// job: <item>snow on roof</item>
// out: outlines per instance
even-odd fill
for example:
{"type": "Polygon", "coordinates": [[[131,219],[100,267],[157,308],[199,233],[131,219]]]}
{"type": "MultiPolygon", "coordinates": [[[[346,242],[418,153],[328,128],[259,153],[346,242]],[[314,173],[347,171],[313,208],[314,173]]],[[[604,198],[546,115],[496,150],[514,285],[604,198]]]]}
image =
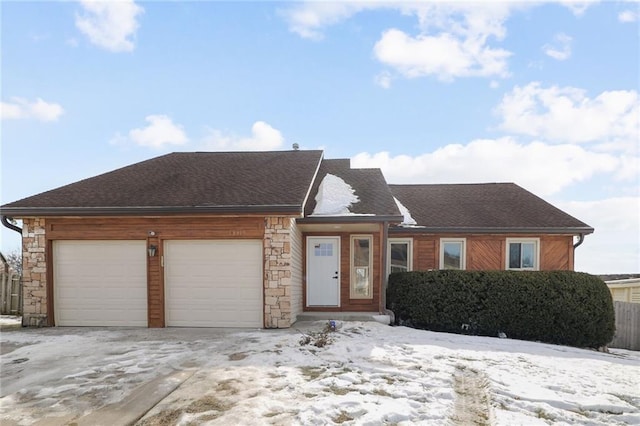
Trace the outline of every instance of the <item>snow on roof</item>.
{"type": "Polygon", "coordinates": [[[403,216],[403,220],[401,224],[402,225],[417,225],[417,223],[413,217],[412,217],[410,212],[407,207],[404,206],[398,199],[394,197],[395,202],[398,208],[403,216]]]}
{"type": "Polygon", "coordinates": [[[355,194],[355,190],[341,178],[331,174],[327,174],[323,179],[319,187],[316,197],[316,206],[313,211],[312,215],[317,216],[328,216],[351,215],[350,208],[352,204],[359,202],[359,198],[355,194]]]}

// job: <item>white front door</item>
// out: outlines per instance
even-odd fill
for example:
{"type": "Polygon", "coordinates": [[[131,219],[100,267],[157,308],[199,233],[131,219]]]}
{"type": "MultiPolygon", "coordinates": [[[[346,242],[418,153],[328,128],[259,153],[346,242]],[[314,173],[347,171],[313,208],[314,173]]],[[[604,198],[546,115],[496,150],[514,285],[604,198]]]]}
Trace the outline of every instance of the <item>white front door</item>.
{"type": "Polygon", "coordinates": [[[335,307],[339,306],[340,272],[339,265],[340,245],[340,241],[339,237],[307,237],[307,306],[322,306],[335,307]]]}

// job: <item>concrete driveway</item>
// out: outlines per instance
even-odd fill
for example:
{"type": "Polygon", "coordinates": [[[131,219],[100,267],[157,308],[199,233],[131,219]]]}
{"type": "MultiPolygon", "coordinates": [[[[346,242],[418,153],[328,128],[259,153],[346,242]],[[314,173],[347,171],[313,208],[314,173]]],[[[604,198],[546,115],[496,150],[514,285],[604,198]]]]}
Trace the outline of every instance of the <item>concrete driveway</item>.
{"type": "Polygon", "coordinates": [[[2,408],[1,425],[22,424],[55,425],[63,424],[112,425],[133,423],[197,371],[205,366],[232,363],[245,357],[244,352],[249,348],[255,348],[261,341],[270,342],[299,332],[292,330],[179,329],[105,328],[44,328],[39,329],[4,330],[0,338],[0,351],[2,358],[0,377],[0,401],[2,408]]]}

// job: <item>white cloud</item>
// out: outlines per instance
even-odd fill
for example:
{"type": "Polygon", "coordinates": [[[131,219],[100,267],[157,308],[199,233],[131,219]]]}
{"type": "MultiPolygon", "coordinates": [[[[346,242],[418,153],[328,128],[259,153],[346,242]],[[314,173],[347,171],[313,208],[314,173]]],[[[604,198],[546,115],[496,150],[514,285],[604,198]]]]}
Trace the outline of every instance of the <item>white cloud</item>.
{"type": "Polygon", "coordinates": [[[625,273],[636,273],[640,272],[640,213],[640,197],[623,197],[592,201],[576,201],[554,202],[555,205],[575,217],[595,228],[595,232],[585,238],[583,245],[576,249],[575,260],[575,269],[579,271],[587,271],[598,274],[625,273]]]}
{"type": "Polygon", "coordinates": [[[28,119],[30,118],[45,122],[57,121],[64,112],[62,106],[56,103],[49,103],[40,98],[31,102],[23,98],[13,97],[10,102],[1,102],[0,115],[3,120],[8,119],[28,119]]]}
{"type": "Polygon", "coordinates": [[[632,23],[637,21],[638,19],[638,15],[637,11],[630,10],[626,10],[624,11],[619,13],[618,15],[618,19],[620,22],[627,23],[632,23]]]}
{"type": "MultiPolygon", "coordinates": [[[[149,124],[145,127],[133,129],[128,134],[129,139],[138,145],[155,148],[161,148],[166,145],[182,145],[187,143],[188,139],[182,127],[173,123],[171,118],[165,115],[148,115],[145,119],[149,124]]],[[[118,134],[112,141],[112,143],[117,143],[122,141],[122,137],[118,134]]]]}
{"type": "Polygon", "coordinates": [[[442,80],[449,81],[457,77],[482,76],[508,76],[506,59],[511,55],[508,51],[501,49],[494,49],[485,45],[480,40],[462,39],[447,33],[442,33],[436,36],[420,35],[413,37],[397,29],[391,29],[384,32],[381,39],[377,42],[374,48],[374,54],[379,61],[395,69],[405,77],[412,78],[433,75],[442,80]]]}
{"type": "Polygon", "coordinates": [[[371,2],[308,2],[296,5],[283,13],[289,24],[290,30],[306,38],[322,39],[324,28],[342,21],[365,10],[382,9],[393,9],[405,15],[417,17],[419,30],[417,35],[410,35],[398,29],[387,29],[374,47],[374,54],[379,61],[395,69],[402,75],[409,78],[434,75],[443,80],[472,76],[492,76],[505,77],[509,75],[506,62],[511,53],[503,49],[490,46],[490,40],[502,40],[506,34],[504,23],[513,9],[529,7],[524,3],[494,2],[404,2],[375,1],[371,2]]]}
{"type": "Polygon", "coordinates": [[[391,87],[392,77],[391,73],[387,71],[383,71],[377,75],[374,80],[377,85],[385,89],[389,89],[391,87]]]}
{"type": "Polygon", "coordinates": [[[209,134],[204,140],[205,148],[216,151],[251,151],[274,150],[283,146],[284,138],[280,131],[274,128],[264,121],[256,121],[252,127],[252,135],[248,137],[244,137],[224,132],[214,129],[209,129],[209,134]]]}
{"type": "Polygon", "coordinates": [[[593,98],[588,98],[584,90],[571,87],[555,87],[543,88],[537,81],[522,87],[516,87],[505,95],[495,111],[501,119],[500,129],[509,132],[527,135],[558,143],[596,143],[601,150],[614,151],[624,151],[637,154],[640,137],[640,104],[638,92],[632,90],[606,91],[593,98]]]}
{"type": "Polygon", "coordinates": [[[80,4],[84,10],[84,14],[76,14],[75,23],[77,28],[88,37],[93,44],[113,52],[125,52],[134,50],[134,42],[131,40],[135,35],[139,26],[137,19],[138,15],[143,13],[144,9],[130,0],[95,1],[91,0],[81,0],[80,4]]]}
{"type": "Polygon", "coordinates": [[[381,168],[387,180],[391,183],[466,183],[489,182],[514,182],[540,195],[548,195],[556,193],[573,184],[585,181],[598,174],[614,174],[622,163],[621,158],[609,154],[592,152],[575,145],[550,145],[539,142],[520,144],[509,137],[493,140],[489,139],[475,140],[466,145],[453,144],[447,145],[432,152],[413,157],[405,155],[391,156],[387,151],[374,154],[360,153],[351,159],[353,167],[362,168],[381,168]]]}
{"type": "Polygon", "coordinates": [[[559,2],[569,9],[574,15],[578,17],[583,15],[588,8],[592,5],[599,2],[601,0],[559,0],[559,2]]]}
{"type": "Polygon", "coordinates": [[[545,54],[557,60],[562,61],[568,59],[571,55],[571,47],[572,37],[569,36],[563,33],[557,33],[554,38],[554,44],[547,44],[543,46],[543,50],[545,54]]]}

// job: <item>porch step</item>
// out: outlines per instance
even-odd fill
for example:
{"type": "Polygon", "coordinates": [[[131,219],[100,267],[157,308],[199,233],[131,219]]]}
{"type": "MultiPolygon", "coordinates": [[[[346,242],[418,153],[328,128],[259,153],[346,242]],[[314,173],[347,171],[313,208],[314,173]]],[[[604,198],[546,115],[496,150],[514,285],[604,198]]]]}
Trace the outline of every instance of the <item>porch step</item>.
{"type": "Polygon", "coordinates": [[[383,315],[377,312],[304,312],[297,315],[296,323],[300,322],[321,321],[335,320],[344,321],[376,321],[385,324],[390,324],[390,317],[387,315],[383,315]]]}

